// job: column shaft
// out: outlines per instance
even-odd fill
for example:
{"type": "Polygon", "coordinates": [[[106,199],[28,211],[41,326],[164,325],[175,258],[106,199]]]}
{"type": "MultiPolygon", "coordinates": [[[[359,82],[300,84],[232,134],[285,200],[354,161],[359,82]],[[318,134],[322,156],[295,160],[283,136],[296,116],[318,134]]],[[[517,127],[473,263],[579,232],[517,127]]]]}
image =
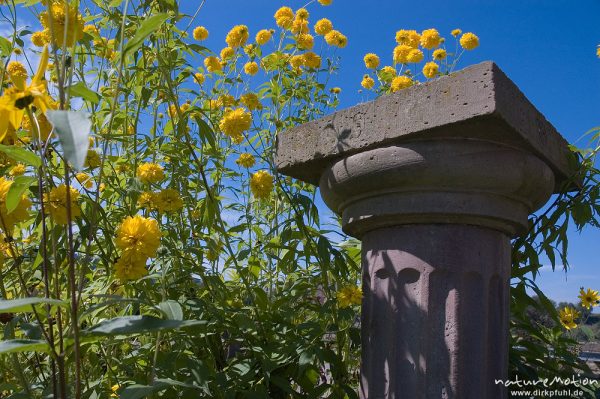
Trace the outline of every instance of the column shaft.
{"type": "Polygon", "coordinates": [[[498,399],[506,397],[506,393],[493,379],[507,379],[510,254],[510,243],[506,234],[490,229],[467,225],[437,224],[424,224],[382,228],[368,232],[363,237],[363,279],[361,395],[362,399],[398,398],[423,399],[498,399]]]}

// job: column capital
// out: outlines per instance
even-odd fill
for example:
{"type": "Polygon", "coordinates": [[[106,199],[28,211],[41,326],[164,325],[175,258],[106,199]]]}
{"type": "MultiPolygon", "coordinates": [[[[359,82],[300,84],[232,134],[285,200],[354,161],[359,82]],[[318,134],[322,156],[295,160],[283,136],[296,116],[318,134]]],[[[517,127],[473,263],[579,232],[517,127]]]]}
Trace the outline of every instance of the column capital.
{"type": "Polygon", "coordinates": [[[452,139],[439,139],[405,143],[377,148],[351,155],[334,163],[325,169],[320,179],[321,195],[328,206],[342,217],[342,228],[348,234],[359,237],[374,229],[409,224],[460,224],[475,225],[498,230],[509,236],[525,231],[528,224],[528,215],[546,202],[554,187],[554,174],[546,163],[530,153],[514,148],[480,140],[452,139]]]}
{"type": "Polygon", "coordinates": [[[553,172],[556,180],[554,190],[558,189],[563,181],[571,176],[578,163],[568,147],[568,143],[533,105],[528,100],[513,82],[492,62],[488,61],[464,69],[431,81],[408,88],[295,127],[278,135],[275,163],[280,173],[317,185],[326,169],[332,164],[350,155],[400,143],[447,138],[475,139],[498,143],[530,153],[544,162],[553,172]]]}

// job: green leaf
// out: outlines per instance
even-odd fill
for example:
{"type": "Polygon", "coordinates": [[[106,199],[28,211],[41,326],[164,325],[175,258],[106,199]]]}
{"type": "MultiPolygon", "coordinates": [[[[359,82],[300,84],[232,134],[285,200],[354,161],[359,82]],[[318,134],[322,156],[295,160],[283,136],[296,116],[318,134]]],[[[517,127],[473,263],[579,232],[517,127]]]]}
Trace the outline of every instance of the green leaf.
{"type": "Polygon", "coordinates": [[[201,389],[201,387],[176,381],[171,379],[166,378],[164,379],[156,379],[153,385],[141,385],[137,384],[128,386],[119,392],[119,399],[141,399],[149,396],[173,386],[174,387],[197,389],[201,389]]]}
{"type": "Polygon", "coordinates": [[[95,104],[99,103],[101,98],[99,94],[91,90],[83,82],[79,82],[69,87],[69,92],[71,96],[83,98],[83,99],[95,104]]]}
{"type": "Polygon", "coordinates": [[[169,15],[165,13],[160,13],[149,18],[142,22],[133,38],[132,38],[124,45],[122,57],[124,58],[132,52],[136,50],[141,47],[146,38],[160,27],[169,17],[169,15]]]}
{"type": "Polygon", "coordinates": [[[581,325],[580,327],[581,331],[585,334],[588,340],[588,341],[592,341],[595,339],[595,335],[596,335],[593,330],[589,326],[585,325],[581,325]]]}
{"type": "Polygon", "coordinates": [[[125,316],[106,320],[86,330],[82,331],[82,335],[92,336],[104,336],[129,335],[147,333],[197,326],[201,326],[207,323],[202,320],[165,320],[150,316],[125,316]]]}
{"type": "Polygon", "coordinates": [[[194,118],[199,128],[200,137],[204,142],[208,142],[213,148],[216,146],[216,137],[214,132],[207,122],[203,120],[201,116],[197,114],[194,114],[194,118]]]}
{"type": "Polygon", "coordinates": [[[174,320],[183,320],[183,312],[180,304],[173,300],[166,300],[168,301],[161,302],[158,306],[167,319],[174,320]]]}
{"type": "Polygon", "coordinates": [[[9,214],[16,209],[21,199],[23,194],[33,183],[37,181],[36,177],[30,176],[17,176],[14,180],[9,189],[6,196],[6,207],[9,214]]]}
{"type": "Polygon", "coordinates": [[[10,313],[25,312],[29,312],[33,311],[33,306],[39,304],[47,304],[66,307],[68,304],[67,302],[56,299],[36,297],[25,298],[8,300],[0,300],[0,313],[10,313]]]}
{"type": "Polygon", "coordinates": [[[0,37],[0,55],[5,56],[11,55],[11,51],[12,45],[10,41],[4,37],[0,37]]]}
{"type": "Polygon", "coordinates": [[[88,138],[91,127],[91,122],[88,113],[81,111],[68,111],[61,110],[57,111],[47,111],[47,117],[54,127],[59,137],[63,151],[64,156],[73,166],[77,170],[82,170],[87,155],[89,144],[88,138]]]}
{"type": "Polygon", "coordinates": [[[125,387],[126,388],[119,392],[119,399],[140,399],[151,395],[157,392],[167,389],[169,385],[163,384],[156,384],[151,386],[147,385],[142,385],[136,384],[125,387]]]}
{"type": "Polygon", "coordinates": [[[203,388],[196,385],[185,383],[167,378],[158,378],[156,379],[155,380],[155,384],[168,384],[168,385],[180,387],[185,388],[197,389],[201,389],[203,388]]]}
{"type": "Polygon", "coordinates": [[[38,167],[41,165],[41,160],[36,154],[21,147],[10,146],[2,145],[0,143],[0,152],[2,152],[12,159],[16,161],[24,163],[31,166],[38,167]]]}
{"type": "Polygon", "coordinates": [[[11,340],[0,341],[0,354],[19,352],[48,352],[50,349],[46,341],[42,340],[15,339],[11,340]]]}

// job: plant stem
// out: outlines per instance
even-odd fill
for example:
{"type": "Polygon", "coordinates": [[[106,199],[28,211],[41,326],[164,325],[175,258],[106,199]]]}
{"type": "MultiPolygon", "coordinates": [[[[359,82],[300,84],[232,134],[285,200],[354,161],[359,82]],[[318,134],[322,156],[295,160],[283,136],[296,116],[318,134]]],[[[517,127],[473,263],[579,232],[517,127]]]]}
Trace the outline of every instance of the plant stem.
{"type": "Polygon", "coordinates": [[[74,344],[75,368],[75,399],[81,399],[81,358],[79,337],[78,304],[76,277],[72,223],[71,195],[70,188],[70,176],[69,178],[70,168],[65,161],[65,175],[66,197],[67,226],[68,256],[68,273],[71,301],[71,326],[73,330],[74,344]]]}

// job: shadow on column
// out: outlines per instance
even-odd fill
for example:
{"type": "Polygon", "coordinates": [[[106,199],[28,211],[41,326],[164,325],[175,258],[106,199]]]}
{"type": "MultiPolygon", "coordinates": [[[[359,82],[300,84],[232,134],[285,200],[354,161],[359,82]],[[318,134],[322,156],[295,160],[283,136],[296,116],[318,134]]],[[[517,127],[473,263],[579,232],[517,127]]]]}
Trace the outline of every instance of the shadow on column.
{"type": "Polygon", "coordinates": [[[504,376],[504,354],[500,353],[505,347],[502,334],[505,329],[503,315],[507,304],[502,288],[502,280],[490,265],[477,262],[441,264],[435,250],[430,254],[410,248],[384,249],[386,245],[368,250],[369,261],[363,262],[363,288],[364,296],[362,312],[363,335],[362,346],[361,398],[368,399],[392,398],[429,399],[474,399],[503,397],[502,386],[493,386],[493,379],[504,376]],[[421,253],[419,258],[410,253],[421,253]]]}

